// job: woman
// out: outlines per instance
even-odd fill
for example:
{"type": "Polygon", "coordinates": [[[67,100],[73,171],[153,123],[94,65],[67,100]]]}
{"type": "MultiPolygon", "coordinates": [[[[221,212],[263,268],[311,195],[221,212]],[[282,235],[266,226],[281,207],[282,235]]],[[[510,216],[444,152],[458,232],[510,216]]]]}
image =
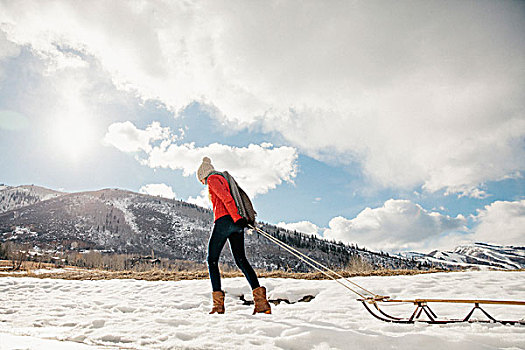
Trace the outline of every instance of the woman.
{"type": "Polygon", "coordinates": [[[214,227],[208,245],[208,253],[207,260],[212,288],[213,307],[210,314],[216,313],[221,314],[225,313],[224,302],[224,291],[221,290],[221,282],[218,264],[220,254],[227,240],[229,240],[231,251],[237,265],[241,270],[247,279],[252,289],[255,306],[253,314],[258,313],[262,313],[271,314],[271,309],[266,297],[266,288],[260,286],[255,272],[247,260],[245,255],[244,246],[244,228],[246,225],[246,220],[239,215],[235,202],[231,195],[229,186],[227,181],[220,173],[216,172],[209,157],[204,157],[202,163],[198,169],[197,176],[200,182],[208,185],[210,199],[212,203],[214,215],[214,227]]]}

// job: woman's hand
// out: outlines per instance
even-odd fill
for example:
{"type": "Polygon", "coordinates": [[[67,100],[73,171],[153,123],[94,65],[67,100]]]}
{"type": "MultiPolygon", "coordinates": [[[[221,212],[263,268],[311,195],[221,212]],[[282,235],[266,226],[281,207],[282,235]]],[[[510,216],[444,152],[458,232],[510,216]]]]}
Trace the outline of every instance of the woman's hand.
{"type": "Polygon", "coordinates": [[[242,217],[236,221],[235,224],[241,227],[243,227],[243,228],[248,226],[248,223],[246,219],[242,217]]]}

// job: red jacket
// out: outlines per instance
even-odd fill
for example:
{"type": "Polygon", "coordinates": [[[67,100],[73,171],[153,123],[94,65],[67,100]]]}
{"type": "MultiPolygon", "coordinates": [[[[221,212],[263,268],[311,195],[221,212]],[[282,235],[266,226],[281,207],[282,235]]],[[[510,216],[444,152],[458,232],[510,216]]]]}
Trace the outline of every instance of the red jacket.
{"type": "Polygon", "coordinates": [[[227,181],[224,177],[220,175],[215,174],[211,175],[207,178],[208,190],[209,188],[210,197],[213,207],[214,217],[214,221],[224,216],[230,215],[235,223],[242,217],[238,214],[238,210],[234,200],[231,195],[229,185],[227,181]]]}

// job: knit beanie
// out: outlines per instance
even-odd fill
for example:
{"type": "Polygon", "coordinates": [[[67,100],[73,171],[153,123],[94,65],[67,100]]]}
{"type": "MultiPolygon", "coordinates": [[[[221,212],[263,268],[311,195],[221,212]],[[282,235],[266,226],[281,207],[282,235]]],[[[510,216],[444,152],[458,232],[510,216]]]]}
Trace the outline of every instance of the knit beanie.
{"type": "Polygon", "coordinates": [[[197,173],[197,177],[199,181],[206,179],[209,175],[211,173],[215,170],[212,164],[211,163],[211,159],[207,157],[203,157],[202,163],[199,167],[197,173]]]}

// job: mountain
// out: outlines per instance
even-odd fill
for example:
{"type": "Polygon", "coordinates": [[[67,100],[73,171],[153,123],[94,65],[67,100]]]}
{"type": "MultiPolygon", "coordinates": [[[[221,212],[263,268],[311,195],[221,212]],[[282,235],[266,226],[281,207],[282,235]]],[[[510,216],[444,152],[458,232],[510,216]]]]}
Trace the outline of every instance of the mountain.
{"type": "MultiPolygon", "coordinates": [[[[117,189],[107,189],[86,192],[64,193],[34,186],[9,187],[4,185],[0,190],[0,215],[0,242],[11,242],[30,245],[34,249],[67,252],[82,252],[96,250],[109,252],[148,255],[153,251],[157,257],[205,262],[207,242],[213,225],[211,210],[188,203],[117,189]]],[[[396,268],[429,268],[432,264],[369,251],[350,245],[321,239],[297,232],[292,232],[268,224],[258,223],[262,229],[324,264],[336,268],[342,268],[355,261],[362,261],[375,267],[396,268]]],[[[255,233],[251,235],[247,234],[245,242],[247,255],[255,267],[271,270],[311,271],[310,267],[283,250],[267,239],[255,233]]],[[[233,260],[228,248],[224,248],[222,261],[233,265],[233,260]]]]}
{"type": "Polygon", "coordinates": [[[42,201],[60,196],[64,194],[63,192],[56,191],[41,187],[32,185],[28,185],[15,187],[0,184],[0,213],[14,209],[16,209],[42,201]]]}
{"type": "Polygon", "coordinates": [[[432,263],[438,263],[449,266],[475,267],[505,269],[525,269],[525,247],[503,246],[493,245],[479,242],[471,245],[465,245],[459,246],[451,251],[439,251],[435,250],[428,254],[424,254],[412,252],[403,254],[403,257],[412,258],[417,261],[432,263]]]}

